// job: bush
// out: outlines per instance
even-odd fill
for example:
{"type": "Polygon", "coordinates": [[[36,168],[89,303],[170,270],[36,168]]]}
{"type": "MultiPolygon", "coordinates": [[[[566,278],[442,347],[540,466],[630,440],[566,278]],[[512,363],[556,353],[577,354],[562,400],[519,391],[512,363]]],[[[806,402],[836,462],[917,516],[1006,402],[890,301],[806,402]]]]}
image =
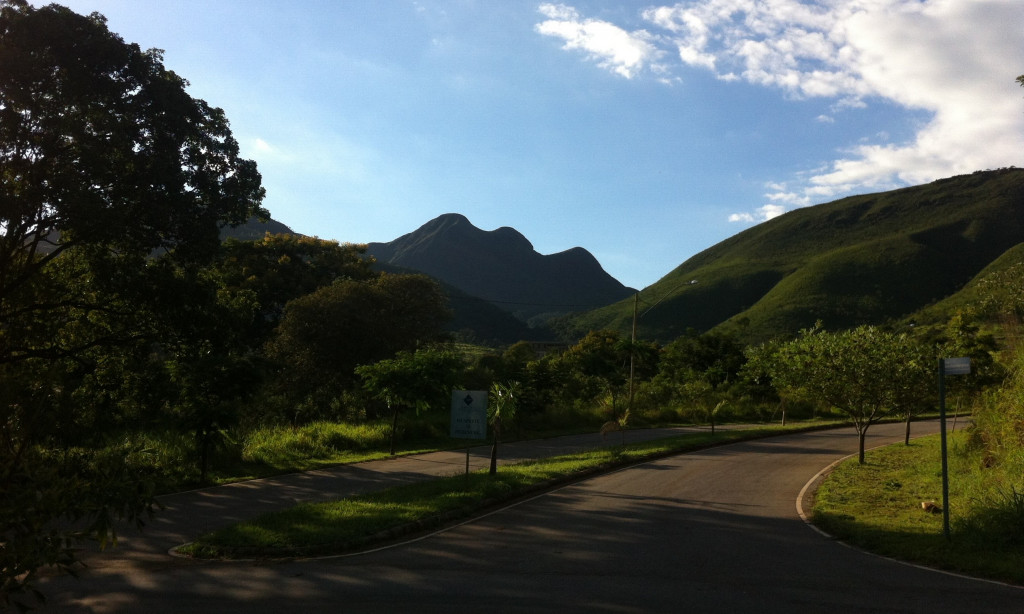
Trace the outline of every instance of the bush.
{"type": "Polygon", "coordinates": [[[974,424],[970,432],[969,445],[958,454],[971,462],[973,474],[971,478],[973,508],[970,515],[962,523],[965,529],[992,543],[1014,546],[1024,545],[1024,450],[1024,351],[1018,351],[1011,366],[1008,376],[1002,387],[983,396],[974,409],[974,424]]]}

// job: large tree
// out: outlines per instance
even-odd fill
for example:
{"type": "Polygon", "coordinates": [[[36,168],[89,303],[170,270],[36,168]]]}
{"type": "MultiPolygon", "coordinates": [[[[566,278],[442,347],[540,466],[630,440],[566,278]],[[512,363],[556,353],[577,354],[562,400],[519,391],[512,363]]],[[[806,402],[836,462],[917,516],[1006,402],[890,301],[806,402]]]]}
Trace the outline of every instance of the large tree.
{"type": "MultiPolygon", "coordinates": [[[[149,254],[173,252],[174,259],[185,262],[211,257],[219,245],[219,226],[243,222],[254,214],[267,215],[259,206],[263,193],[255,163],[241,158],[223,112],[186,93],[186,81],[162,65],[160,50],[144,51],[109,31],[102,15],[81,16],[55,4],[34,10],[21,0],[3,0],[0,4],[0,284],[0,325],[64,309],[75,299],[37,300],[33,286],[46,276],[49,265],[68,251],[90,262],[101,274],[94,282],[124,289],[128,275],[137,273],[149,254]]],[[[0,345],[0,361],[20,360],[44,353],[43,348],[14,348],[0,345]]],[[[76,350],[48,345],[49,354],[76,350]]]]}
{"type": "Polygon", "coordinates": [[[289,301],[307,295],[338,280],[367,281],[378,276],[371,268],[372,260],[362,257],[366,246],[349,244],[298,235],[284,234],[268,235],[258,241],[227,240],[219,255],[216,268],[226,289],[231,293],[252,292],[258,304],[258,311],[249,334],[249,341],[256,345],[262,345],[279,322],[285,306],[289,301]]]}
{"type": "Polygon", "coordinates": [[[411,351],[424,344],[437,341],[442,333],[442,326],[449,316],[445,298],[437,282],[423,275],[384,275],[372,281],[341,280],[291,301],[286,305],[279,325],[267,345],[267,355],[280,366],[278,383],[283,394],[291,399],[296,410],[292,420],[298,422],[314,417],[318,407],[328,404],[345,390],[354,388],[356,367],[392,357],[399,351],[411,351]],[[298,415],[300,411],[310,412],[308,416],[298,415]]]}
{"type": "Polygon", "coordinates": [[[163,66],[159,50],[143,50],[109,31],[101,14],[82,16],[56,4],[35,9],[23,0],[0,0],[0,385],[0,603],[8,602],[40,566],[74,564],[77,541],[91,537],[108,542],[115,517],[139,518],[151,501],[151,490],[123,456],[67,446],[67,434],[76,432],[82,413],[92,412],[94,399],[81,396],[84,384],[102,388],[94,374],[103,373],[119,352],[140,358],[162,339],[161,315],[186,307],[179,295],[157,292],[168,270],[200,266],[217,251],[219,228],[267,213],[259,207],[264,192],[254,162],[242,159],[223,112],[187,94],[186,81],[163,66]]]}
{"type": "Polygon", "coordinates": [[[866,432],[871,425],[894,413],[910,412],[924,402],[930,389],[931,371],[918,345],[906,335],[886,332],[870,326],[862,326],[854,329],[832,333],[813,328],[803,331],[797,339],[779,346],[768,369],[775,385],[780,389],[816,402],[823,402],[843,412],[853,423],[859,435],[859,461],[863,464],[866,432]]]}

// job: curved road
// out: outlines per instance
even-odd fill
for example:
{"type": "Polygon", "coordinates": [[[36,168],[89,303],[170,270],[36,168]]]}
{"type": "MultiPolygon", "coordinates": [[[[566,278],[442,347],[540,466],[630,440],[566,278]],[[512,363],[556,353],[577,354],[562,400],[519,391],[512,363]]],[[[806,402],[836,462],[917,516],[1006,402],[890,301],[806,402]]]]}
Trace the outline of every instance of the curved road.
{"type": "MultiPolygon", "coordinates": [[[[61,577],[44,582],[51,604],[42,611],[81,612],[464,612],[832,612],[996,613],[1024,611],[1024,590],[903,565],[853,550],[820,535],[798,519],[795,501],[806,481],[831,462],[856,450],[856,432],[850,428],[785,436],[726,446],[652,462],[587,480],[412,543],[356,556],[274,563],[205,563],[153,558],[129,567],[101,566],[85,574],[81,582],[61,577]]],[[[869,432],[869,447],[901,440],[903,426],[874,425],[869,432]]],[[[918,424],[914,434],[937,430],[934,424],[918,424]]]]}

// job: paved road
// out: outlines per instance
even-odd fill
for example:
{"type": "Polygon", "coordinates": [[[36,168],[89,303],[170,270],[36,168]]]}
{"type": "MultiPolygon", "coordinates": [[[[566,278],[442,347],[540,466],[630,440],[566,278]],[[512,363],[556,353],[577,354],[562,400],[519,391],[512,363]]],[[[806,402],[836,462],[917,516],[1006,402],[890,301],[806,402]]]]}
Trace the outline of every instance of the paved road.
{"type": "MultiPolygon", "coordinates": [[[[357,556],[278,563],[207,563],[143,557],[128,564],[96,567],[80,583],[62,578],[46,582],[53,605],[45,611],[96,612],[480,612],[898,612],[1023,612],[1024,590],[909,567],[843,547],[808,528],[797,516],[795,500],[804,483],[822,467],[857,448],[852,428],[779,437],[722,447],[653,462],[588,480],[410,544],[357,556]]],[[[901,425],[876,426],[869,432],[869,446],[901,439],[901,425]]]]}
{"type": "MultiPolygon", "coordinates": [[[[165,563],[168,550],[192,540],[200,534],[272,511],[293,506],[297,503],[333,500],[403,484],[466,472],[466,449],[414,455],[346,465],[320,470],[279,476],[196,490],[160,497],[160,502],[164,507],[140,534],[132,528],[120,530],[117,551],[87,554],[90,568],[121,567],[138,563],[165,563]]],[[[606,437],[593,433],[502,444],[499,449],[499,462],[504,464],[549,457],[602,447],[639,442],[708,430],[706,426],[656,429],[640,429],[609,433],[606,437]]],[[[469,448],[470,471],[489,467],[491,446],[478,446],[469,448]]],[[[723,428],[743,428],[743,425],[727,425],[723,428]]]]}

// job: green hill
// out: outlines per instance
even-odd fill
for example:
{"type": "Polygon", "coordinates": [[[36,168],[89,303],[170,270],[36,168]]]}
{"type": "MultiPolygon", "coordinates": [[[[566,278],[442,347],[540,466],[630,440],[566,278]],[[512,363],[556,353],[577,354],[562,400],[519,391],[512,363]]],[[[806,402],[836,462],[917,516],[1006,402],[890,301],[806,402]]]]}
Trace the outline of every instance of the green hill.
{"type": "Polygon", "coordinates": [[[1021,282],[1024,282],[1020,277],[1020,267],[1024,266],[1024,242],[1011,248],[987,266],[958,292],[911,315],[910,318],[915,324],[932,325],[944,323],[956,312],[968,309],[981,310],[990,300],[995,299],[997,303],[1008,301],[1009,292],[1019,292],[1021,282]],[[1005,284],[1006,276],[1013,276],[1017,283],[1005,284]]]}
{"type": "MultiPolygon", "coordinates": [[[[667,341],[691,329],[705,331],[715,328],[734,331],[746,342],[790,335],[820,319],[828,329],[836,329],[867,323],[877,324],[905,317],[956,293],[990,264],[1024,241],[1024,169],[1003,169],[958,176],[904,189],[850,197],[817,206],[795,210],[740,233],[692,257],[640,294],[638,332],[642,337],[667,341]]],[[[611,328],[628,331],[632,320],[633,300],[629,299],[572,317],[560,323],[571,334],[578,335],[592,329],[611,328]]]]}

